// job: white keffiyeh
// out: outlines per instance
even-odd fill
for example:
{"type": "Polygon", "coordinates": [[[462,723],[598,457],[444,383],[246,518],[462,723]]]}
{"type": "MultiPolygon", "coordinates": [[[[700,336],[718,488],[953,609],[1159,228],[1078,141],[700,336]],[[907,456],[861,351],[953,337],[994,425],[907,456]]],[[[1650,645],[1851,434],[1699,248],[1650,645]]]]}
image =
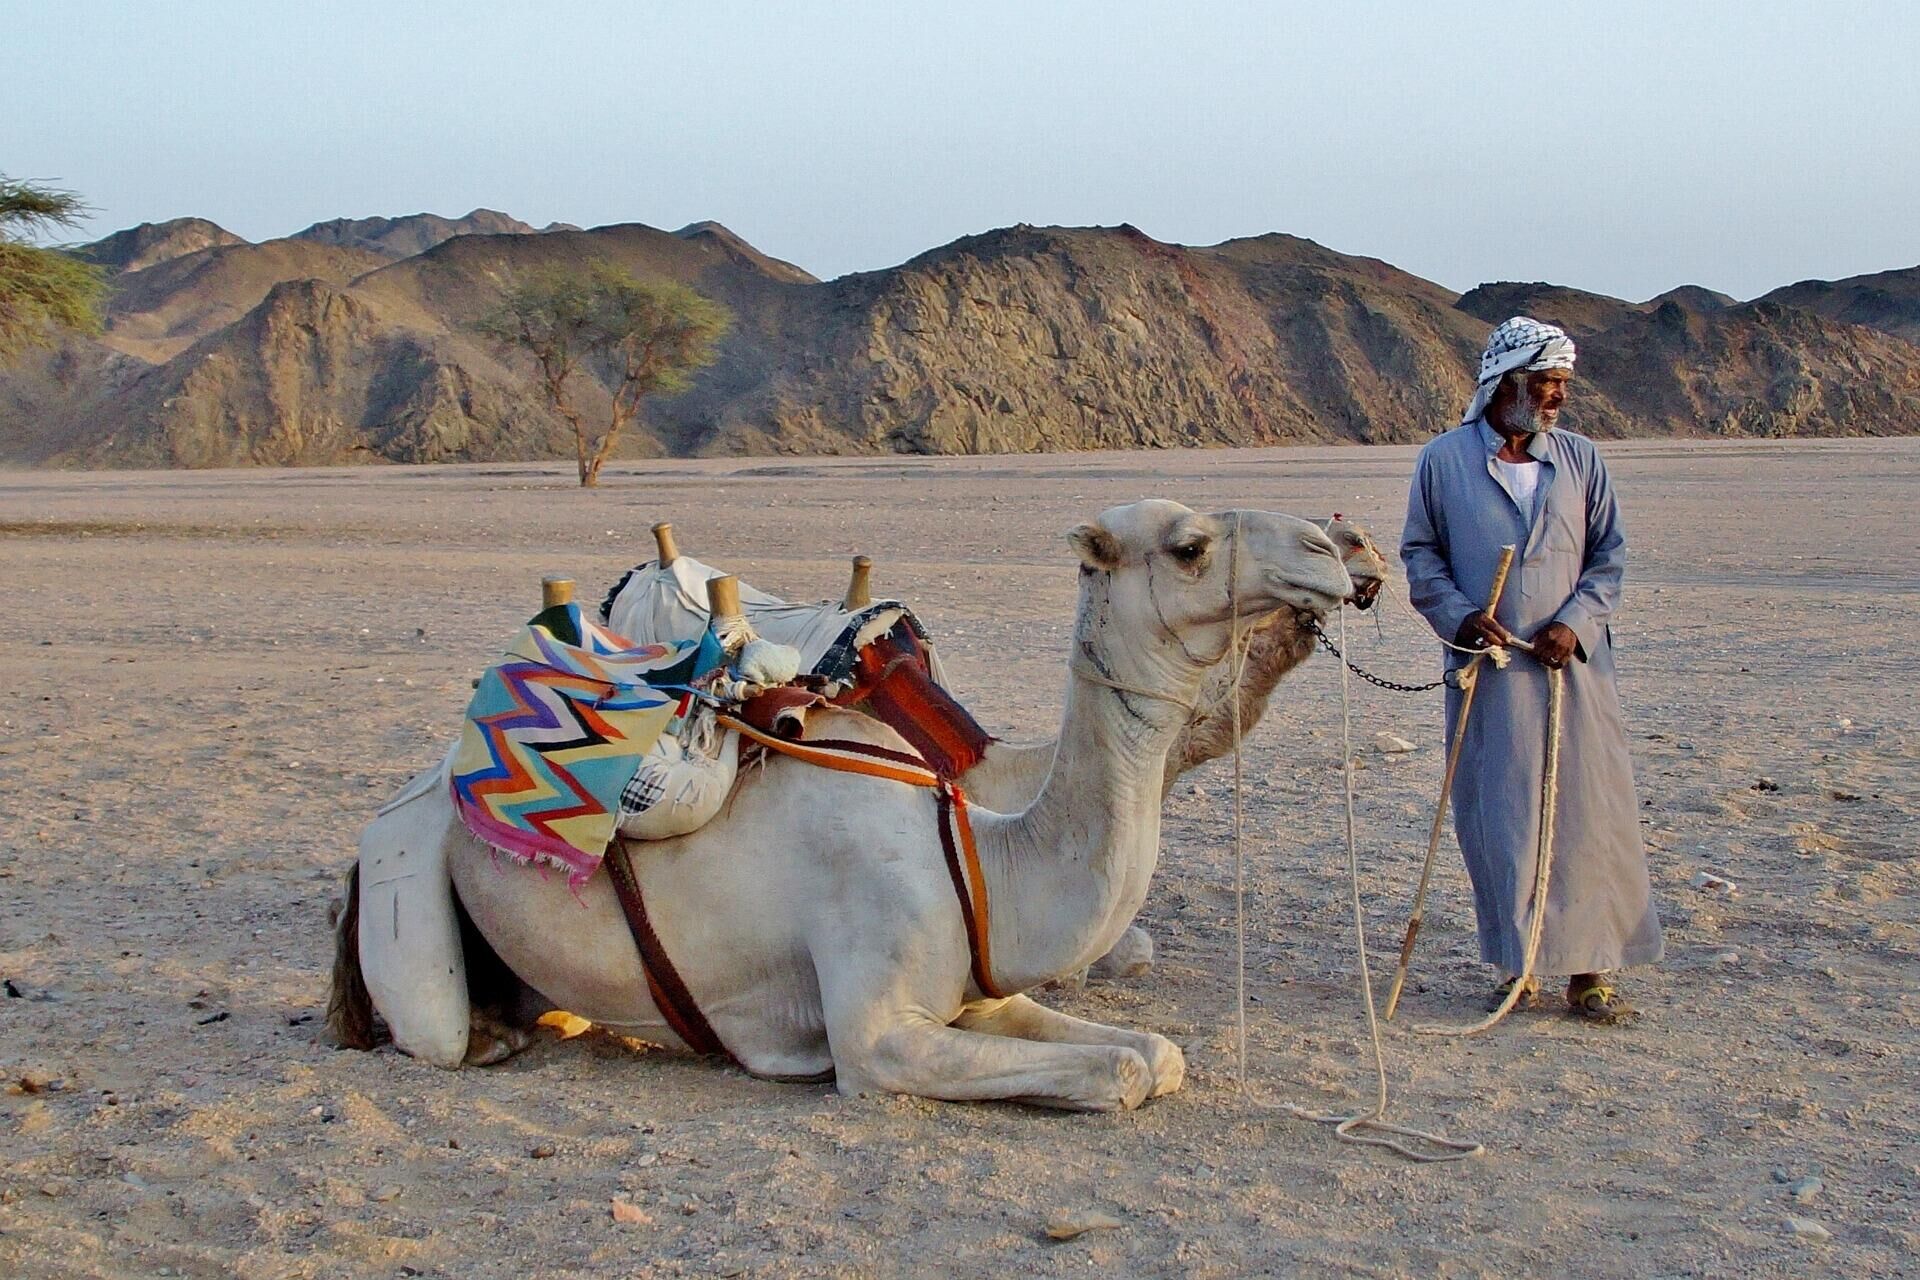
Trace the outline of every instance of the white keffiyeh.
{"type": "Polygon", "coordinates": [[[1576,356],[1575,345],[1562,329],[1524,316],[1517,316],[1505,321],[1492,331],[1481,360],[1474,395],[1461,420],[1463,426],[1482,416],[1505,374],[1515,370],[1536,371],[1573,368],[1576,356]]]}

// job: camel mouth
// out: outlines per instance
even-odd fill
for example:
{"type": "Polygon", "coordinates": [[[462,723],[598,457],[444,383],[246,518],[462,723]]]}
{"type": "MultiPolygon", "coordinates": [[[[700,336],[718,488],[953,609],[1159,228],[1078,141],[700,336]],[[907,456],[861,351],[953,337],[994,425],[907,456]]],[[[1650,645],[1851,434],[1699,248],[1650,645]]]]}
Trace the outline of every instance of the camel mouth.
{"type": "Polygon", "coordinates": [[[1358,610],[1363,612],[1371,608],[1376,603],[1383,585],[1382,579],[1372,578],[1356,581],[1354,590],[1348,601],[1358,610]]]}
{"type": "Polygon", "coordinates": [[[1296,613],[1323,620],[1346,601],[1346,595],[1330,593],[1319,588],[1300,584],[1287,584],[1277,590],[1278,607],[1283,606],[1293,609],[1296,613]]]}

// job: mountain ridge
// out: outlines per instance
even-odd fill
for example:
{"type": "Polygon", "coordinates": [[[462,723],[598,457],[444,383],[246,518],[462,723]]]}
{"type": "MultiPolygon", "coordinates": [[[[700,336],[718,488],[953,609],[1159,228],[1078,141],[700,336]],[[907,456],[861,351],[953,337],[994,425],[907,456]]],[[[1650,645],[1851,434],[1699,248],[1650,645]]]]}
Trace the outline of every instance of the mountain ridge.
{"type": "MultiPolygon", "coordinates": [[[[539,458],[568,452],[570,440],[532,390],[519,357],[481,341],[473,325],[517,273],[600,264],[689,285],[727,305],[737,317],[716,361],[683,394],[649,404],[622,454],[988,452],[1323,442],[1415,442],[1454,422],[1488,327],[1519,311],[1568,327],[1581,344],[1581,376],[1564,424],[1597,436],[1920,433],[1920,269],[1789,286],[1746,304],[1688,285],[1639,304],[1543,282],[1491,282],[1460,294],[1387,263],[1277,232],[1194,247],[1158,241],[1134,227],[1002,227],[963,237],[888,268],[823,280],[761,251],[716,221],[667,230],[630,222],[580,231],[477,210],[463,218],[340,219],[256,245],[192,218],[128,229],[75,251],[118,266],[106,331],[0,372],[0,459],[41,464],[179,466],[539,458]]],[[[605,407],[606,389],[588,384],[580,394],[590,414],[605,407]]]]}

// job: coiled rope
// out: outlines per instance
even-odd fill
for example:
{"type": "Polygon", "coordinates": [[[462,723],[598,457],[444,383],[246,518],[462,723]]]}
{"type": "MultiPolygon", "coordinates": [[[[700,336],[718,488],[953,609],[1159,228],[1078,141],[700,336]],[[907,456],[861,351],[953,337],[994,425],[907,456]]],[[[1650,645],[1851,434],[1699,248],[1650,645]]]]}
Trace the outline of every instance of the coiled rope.
{"type": "MultiPolygon", "coordinates": [[[[1237,967],[1236,1000],[1237,1041],[1236,1070],[1238,1088],[1251,1104],[1317,1123],[1334,1125],[1337,1138],[1353,1144],[1383,1147],[1420,1164],[1460,1161],[1484,1152],[1481,1143],[1461,1141],[1385,1120],[1389,1097],[1383,1047],[1371,988],[1358,869],[1351,734],[1350,683],[1346,664],[1341,667],[1342,736],[1346,844],[1360,986],[1372,1045],[1377,1091],[1372,1109],[1349,1115],[1312,1110],[1292,1103],[1260,1097],[1247,1074],[1248,1021],[1247,1017],[1246,928],[1243,817],[1243,750],[1239,693],[1247,655],[1241,643],[1241,623],[1237,608],[1230,609],[1234,659],[1231,695],[1233,738],[1233,796],[1232,815],[1237,967]],[[1411,1138],[1440,1149],[1421,1151],[1396,1139],[1411,1138]]],[[[1345,608],[1340,609],[1340,642],[1347,645],[1345,608]]]]}

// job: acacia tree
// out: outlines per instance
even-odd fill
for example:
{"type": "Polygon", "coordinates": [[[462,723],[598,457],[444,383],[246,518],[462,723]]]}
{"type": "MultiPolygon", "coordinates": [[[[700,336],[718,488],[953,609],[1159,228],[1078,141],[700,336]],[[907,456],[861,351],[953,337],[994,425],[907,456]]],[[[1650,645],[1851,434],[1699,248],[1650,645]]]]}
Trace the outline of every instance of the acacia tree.
{"type": "Polygon", "coordinates": [[[101,272],[95,267],[59,251],[35,246],[32,239],[55,227],[74,227],[86,209],[74,194],[0,177],[0,363],[5,363],[32,347],[50,345],[58,331],[97,332],[100,326],[100,303],[107,289],[101,272]]]}
{"type": "Polygon", "coordinates": [[[479,330],[500,344],[532,355],[540,386],[551,407],[574,428],[580,485],[593,488],[623,429],[638,416],[644,397],[685,390],[693,372],[714,362],[717,342],[731,322],[729,311],[680,283],[642,281],[625,271],[602,265],[582,271],[550,270],[530,275],[511,286],[498,306],[480,321],[479,330]],[[584,369],[602,379],[611,390],[612,410],[603,430],[593,433],[575,399],[573,378],[584,369]]]}

